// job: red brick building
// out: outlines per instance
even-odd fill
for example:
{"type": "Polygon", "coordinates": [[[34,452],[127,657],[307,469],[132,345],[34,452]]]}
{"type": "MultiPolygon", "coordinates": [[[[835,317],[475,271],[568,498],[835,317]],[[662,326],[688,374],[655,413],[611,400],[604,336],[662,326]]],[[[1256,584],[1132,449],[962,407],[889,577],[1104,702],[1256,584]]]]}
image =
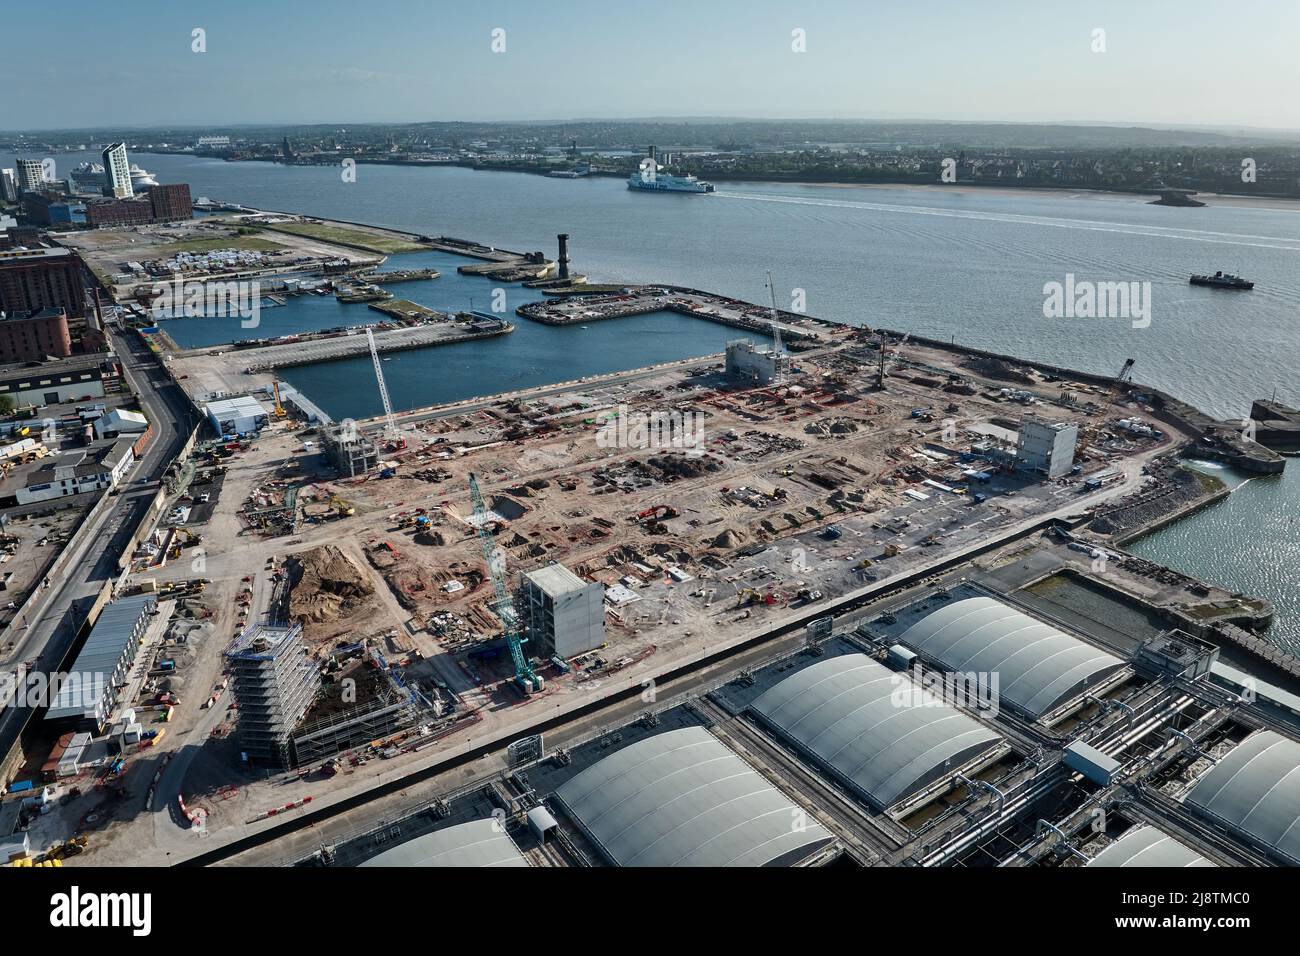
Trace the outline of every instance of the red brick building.
{"type": "Polygon", "coordinates": [[[188,184],[170,184],[150,187],[148,191],[148,198],[151,205],[153,222],[161,222],[184,221],[193,218],[193,206],[190,190],[188,184]]]}
{"type": "Polygon", "coordinates": [[[38,362],[50,357],[66,358],[72,354],[72,344],[66,312],[56,308],[47,308],[27,313],[9,314],[0,320],[0,363],[38,362]]]}
{"type": "Polygon", "coordinates": [[[87,315],[84,275],[81,262],[70,250],[63,248],[38,248],[0,251],[0,311],[8,314],[25,313],[44,308],[61,308],[69,318],[80,319],[87,315]]]}
{"type": "Polygon", "coordinates": [[[91,227],[137,225],[147,224],[152,221],[153,211],[151,203],[146,199],[113,199],[91,200],[86,203],[86,224],[91,227]]]}

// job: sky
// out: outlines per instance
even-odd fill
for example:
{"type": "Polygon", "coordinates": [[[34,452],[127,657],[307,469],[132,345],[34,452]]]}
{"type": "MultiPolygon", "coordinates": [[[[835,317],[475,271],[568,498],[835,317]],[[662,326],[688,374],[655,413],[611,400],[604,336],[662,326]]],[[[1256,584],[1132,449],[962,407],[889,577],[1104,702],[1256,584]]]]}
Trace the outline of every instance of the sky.
{"type": "Polygon", "coordinates": [[[0,130],[213,125],[724,116],[775,118],[945,119],[967,121],[1090,122],[1300,129],[1299,0],[1123,0],[1004,0],[908,3],[862,0],[372,0],[58,0],[57,4],[3,4],[5,93],[0,98],[0,130]],[[202,29],[205,51],[196,53],[195,31],[202,29]]]}

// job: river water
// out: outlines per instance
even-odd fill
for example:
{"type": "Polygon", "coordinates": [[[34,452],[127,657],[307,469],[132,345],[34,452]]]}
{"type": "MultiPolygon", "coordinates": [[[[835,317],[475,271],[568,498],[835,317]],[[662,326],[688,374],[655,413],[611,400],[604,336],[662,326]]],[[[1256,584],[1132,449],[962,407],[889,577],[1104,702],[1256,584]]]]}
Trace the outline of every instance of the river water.
{"type": "MultiPolygon", "coordinates": [[[[133,158],[164,182],[188,182],[197,196],[555,254],[555,233],[569,232],[574,269],[597,281],[672,282],[766,303],[765,270],[772,270],[780,306],[796,308],[801,297],[809,314],[925,335],[1094,372],[1114,374],[1132,356],[1135,380],[1163,388],[1220,417],[1243,417],[1257,396],[1300,404],[1295,364],[1300,348],[1300,208],[1158,207],[1139,197],[1060,192],[837,187],[727,182],[712,196],[636,194],[609,177],[569,180],[456,168],[360,165],[354,182],[344,182],[338,168],[241,163],[182,156],[140,154],[133,158]],[[1150,283],[1150,323],[1123,318],[1044,318],[1044,286],[1073,275],[1077,281],[1150,283]],[[1190,287],[1188,274],[1220,269],[1241,273],[1257,282],[1254,292],[1238,293],[1190,287]]],[[[719,351],[734,330],[665,314],[555,329],[516,319],[519,332],[498,339],[395,355],[384,365],[395,405],[411,407],[719,351]]],[[[1231,498],[1132,546],[1145,556],[1271,600],[1280,608],[1275,631],[1287,642],[1300,640],[1300,474],[1293,465],[1285,476],[1246,481],[1231,498]]],[[[378,400],[368,359],[290,370],[285,376],[337,415],[374,415],[378,400]]],[[[391,267],[416,261],[442,269],[442,279],[393,287],[397,294],[434,307],[487,308],[492,283],[454,275],[455,258],[423,253],[390,259],[391,267]]],[[[259,336],[366,320],[322,297],[304,297],[281,309],[265,310],[259,336]]],[[[227,329],[180,329],[183,319],[167,327],[177,341],[197,343],[232,338],[227,329]]],[[[507,286],[509,310],[533,296],[518,286],[507,286]]],[[[58,156],[61,174],[92,155],[58,156]]]]}

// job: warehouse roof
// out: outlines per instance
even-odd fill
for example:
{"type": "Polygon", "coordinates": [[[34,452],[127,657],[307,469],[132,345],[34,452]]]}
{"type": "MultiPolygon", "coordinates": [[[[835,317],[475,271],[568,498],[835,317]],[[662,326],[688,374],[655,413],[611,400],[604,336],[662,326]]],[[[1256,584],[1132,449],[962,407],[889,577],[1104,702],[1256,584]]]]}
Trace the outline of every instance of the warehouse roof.
{"type": "Polygon", "coordinates": [[[1129,867],[1160,868],[1215,867],[1214,863],[1192,850],[1157,828],[1150,826],[1138,826],[1130,829],[1091,860],[1087,865],[1098,867],[1129,867]]]}
{"type": "Polygon", "coordinates": [[[1300,865],[1300,744],[1273,731],[1261,731],[1249,737],[1226,755],[1196,783],[1184,802],[1233,829],[1252,837],[1295,865],[1300,865]]]}
{"type": "Polygon", "coordinates": [[[621,866],[757,866],[796,862],[833,838],[821,825],[805,820],[802,812],[749,765],[702,727],[688,727],[645,738],[611,754],[575,776],[556,791],[556,798],[615,863],[621,866]]]}
{"type": "Polygon", "coordinates": [[[998,747],[1001,736],[917,686],[905,675],[892,671],[862,654],[848,654],[820,661],[782,680],[754,701],[753,709],[882,806],[890,806],[998,747]]]}
{"type": "Polygon", "coordinates": [[[942,663],[944,667],[954,671],[997,675],[1000,699],[1037,719],[1125,666],[1120,659],[989,597],[977,597],[953,602],[913,624],[900,638],[901,642],[942,663]]]}
{"type": "Polygon", "coordinates": [[[221,399],[210,402],[204,407],[209,416],[215,419],[223,419],[239,417],[254,417],[267,415],[266,408],[255,398],[249,395],[240,395],[221,399]]]}
{"type": "Polygon", "coordinates": [[[520,867],[529,865],[508,834],[492,819],[482,819],[445,828],[416,838],[385,851],[358,865],[365,867],[520,867]]]}
{"type": "Polygon", "coordinates": [[[77,678],[65,681],[47,713],[47,720],[93,713],[95,705],[114,670],[131,646],[138,640],[137,624],[142,616],[156,606],[157,600],[153,595],[139,595],[123,598],[110,603],[103,608],[84,645],[68,672],[77,678]]]}

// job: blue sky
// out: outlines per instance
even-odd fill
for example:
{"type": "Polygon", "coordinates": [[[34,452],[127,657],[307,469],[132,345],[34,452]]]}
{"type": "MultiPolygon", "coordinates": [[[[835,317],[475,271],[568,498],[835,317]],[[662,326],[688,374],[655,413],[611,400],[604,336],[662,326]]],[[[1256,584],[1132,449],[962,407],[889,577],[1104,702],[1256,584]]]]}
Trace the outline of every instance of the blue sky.
{"type": "Polygon", "coordinates": [[[54,4],[5,4],[5,91],[0,100],[2,129],[157,125],[676,116],[810,117],[1164,123],[1300,129],[1300,61],[1293,46],[1300,33],[1300,3],[1290,0],[1238,3],[1203,0],[1000,0],[903,4],[872,0],[783,2],[728,0],[461,0],[61,0],[54,4]],[[206,30],[207,53],[192,52],[191,32],[206,30]],[[806,32],[806,53],[790,50],[795,28],[806,32]],[[493,29],[505,30],[505,53],[491,50],[493,29]],[[1105,53],[1093,53],[1093,30],[1105,29],[1105,53]]]}

